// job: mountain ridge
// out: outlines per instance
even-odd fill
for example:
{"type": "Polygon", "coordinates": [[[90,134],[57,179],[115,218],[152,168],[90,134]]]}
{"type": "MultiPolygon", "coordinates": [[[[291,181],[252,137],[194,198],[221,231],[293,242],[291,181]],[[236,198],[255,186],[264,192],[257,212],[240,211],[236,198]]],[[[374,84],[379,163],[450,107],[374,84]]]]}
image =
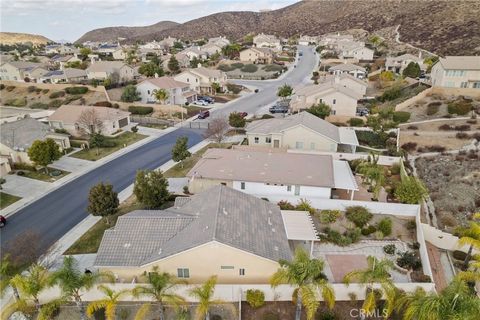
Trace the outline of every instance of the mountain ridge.
{"type": "Polygon", "coordinates": [[[41,35],[25,33],[5,32],[0,32],[0,43],[10,45],[30,42],[35,45],[45,44],[53,41],[41,35]]]}

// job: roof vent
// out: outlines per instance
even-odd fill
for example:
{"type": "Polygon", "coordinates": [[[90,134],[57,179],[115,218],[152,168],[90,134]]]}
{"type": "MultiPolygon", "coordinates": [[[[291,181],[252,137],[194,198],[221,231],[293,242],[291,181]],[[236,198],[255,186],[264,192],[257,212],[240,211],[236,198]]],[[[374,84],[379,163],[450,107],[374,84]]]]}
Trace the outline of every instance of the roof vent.
{"type": "Polygon", "coordinates": [[[162,253],[162,249],[160,247],[158,254],[161,255],[162,253]]]}
{"type": "Polygon", "coordinates": [[[224,215],[228,215],[228,213],[226,209],[224,207],[223,209],[223,213],[224,215]]]}
{"type": "Polygon", "coordinates": [[[274,246],[274,250],[276,251],[280,251],[279,250],[278,246],[274,246]]]}
{"type": "Polygon", "coordinates": [[[128,248],[132,245],[129,243],[125,243],[124,246],[124,248],[128,248]]]}
{"type": "Polygon", "coordinates": [[[274,232],[276,232],[275,228],[272,228],[272,232],[276,233],[274,232]]]}

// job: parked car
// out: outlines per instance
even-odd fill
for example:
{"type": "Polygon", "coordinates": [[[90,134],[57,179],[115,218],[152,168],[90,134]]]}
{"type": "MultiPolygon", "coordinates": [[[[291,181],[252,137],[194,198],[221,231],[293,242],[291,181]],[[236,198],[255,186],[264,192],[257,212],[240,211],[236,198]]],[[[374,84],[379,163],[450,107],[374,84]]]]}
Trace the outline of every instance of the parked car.
{"type": "Polygon", "coordinates": [[[4,227],[6,223],[6,218],[2,215],[0,215],[0,227],[4,227]]]}
{"type": "Polygon", "coordinates": [[[269,111],[271,113],[287,113],[288,111],[288,107],[284,106],[275,105],[271,107],[270,106],[269,111]]]}
{"type": "Polygon", "coordinates": [[[359,108],[357,111],[358,115],[361,116],[368,116],[369,114],[369,110],[366,108],[359,108]]]}
{"type": "Polygon", "coordinates": [[[198,114],[198,119],[204,119],[210,116],[210,112],[207,110],[203,111],[198,114]]]}
{"type": "Polygon", "coordinates": [[[215,102],[214,98],[207,96],[197,96],[197,100],[201,100],[206,102],[210,104],[214,103],[215,102]]]}
{"type": "Polygon", "coordinates": [[[193,102],[195,105],[206,106],[209,104],[209,103],[203,100],[197,100],[193,102]]]}

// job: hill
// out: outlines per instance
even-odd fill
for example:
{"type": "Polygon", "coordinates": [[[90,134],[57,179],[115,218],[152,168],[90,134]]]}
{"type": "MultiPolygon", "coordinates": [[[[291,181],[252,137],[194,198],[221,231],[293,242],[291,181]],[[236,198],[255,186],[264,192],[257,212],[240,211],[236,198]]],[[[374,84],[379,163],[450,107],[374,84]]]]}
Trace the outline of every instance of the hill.
{"type": "MultiPolygon", "coordinates": [[[[175,37],[187,40],[224,35],[232,39],[239,39],[249,33],[257,33],[264,32],[286,37],[304,34],[313,35],[318,35],[330,32],[354,29],[363,29],[370,32],[400,25],[399,31],[401,40],[440,54],[472,54],[480,52],[480,1],[366,1],[362,0],[338,1],[323,1],[305,0],[277,10],[265,12],[222,12],[186,22],[160,31],[145,27],[143,34],[127,37],[129,42],[157,40],[169,36],[175,37]]],[[[90,40],[86,33],[78,42],[90,40]]]]}
{"type": "Polygon", "coordinates": [[[86,41],[113,41],[122,38],[131,39],[144,37],[150,34],[155,34],[169,29],[180,24],[170,21],[163,21],[149,26],[137,27],[128,27],[124,26],[114,27],[109,27],[97,29],[88,32],[75,42],[78,43],[82,43],[86,41]]]}
{"type": "Polygon", "coordinates": [[[43,36],[32,34],[22,33],[0,32],[0,43],[2,44],[6,44],[10,45],[30,42],[34,45],[46,44],[46,43],[51,42],[53,41],[43,36]]]}

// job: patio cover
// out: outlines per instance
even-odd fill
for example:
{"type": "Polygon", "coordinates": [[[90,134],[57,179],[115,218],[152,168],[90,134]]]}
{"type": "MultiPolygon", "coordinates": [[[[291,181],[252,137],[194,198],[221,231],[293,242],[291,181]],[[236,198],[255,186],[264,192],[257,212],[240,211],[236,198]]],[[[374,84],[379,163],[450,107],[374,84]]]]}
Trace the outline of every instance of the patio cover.
{"type": "Polygon", "coordinates": [[[358,191],[358,186],[354,176],[351,170],[347,161],[339,160],[333,160],[334,176],[334,182],[335,188],[340,189],[349,190],[353,190],[358,191]]]}
{"type": "Polygon", "coordinates": [[[305,211],[298,211],[282,210],[281,212],[288,240],[317,241],[319,240],[318,234],[313,222],[309,213],[305,211]]]}

